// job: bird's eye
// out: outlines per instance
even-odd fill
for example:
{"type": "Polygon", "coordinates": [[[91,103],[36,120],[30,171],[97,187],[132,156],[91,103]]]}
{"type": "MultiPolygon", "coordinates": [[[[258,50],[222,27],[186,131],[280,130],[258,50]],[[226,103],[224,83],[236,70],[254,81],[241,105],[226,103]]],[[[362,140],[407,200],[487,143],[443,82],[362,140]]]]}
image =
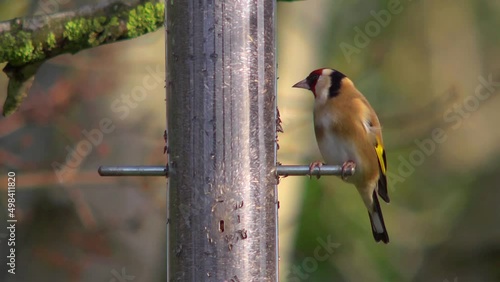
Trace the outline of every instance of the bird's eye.
{"type": "Polygon", "coordinates": [[[306,80],[309,85],[309,86],[313,87],[316,83],[319,77],[319,74],[312,74],[308,76],[306,80]]]}

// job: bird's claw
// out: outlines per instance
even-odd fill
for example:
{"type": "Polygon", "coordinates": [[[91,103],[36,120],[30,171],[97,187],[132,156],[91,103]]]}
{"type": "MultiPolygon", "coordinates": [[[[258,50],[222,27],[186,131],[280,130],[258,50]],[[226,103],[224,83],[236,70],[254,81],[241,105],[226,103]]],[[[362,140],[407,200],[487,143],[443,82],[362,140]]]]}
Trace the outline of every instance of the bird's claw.
{"type": "Polygon", "coordinates": [[[354,169],[356,167],[356,163],[353,161],[350,160],[343,163],[341,173],[341,178],[343,181],[347,181],[348,176],[346,175],[346,171],[349,170],[354,169]]]}
{"type": "MultiPolygon", "coordinates": [[[[309,174],[311,179],[312,177],[313,171],[315,167],[318,167],[320,171],[321,169],[321,168],[324,164],[322,162],[318,161],[315,161],[311,163],[309,167],[309,174]]],[[[318,180],[321,176],[320,174],[319,174],[315,176],[317,177],[318,180]]]]}

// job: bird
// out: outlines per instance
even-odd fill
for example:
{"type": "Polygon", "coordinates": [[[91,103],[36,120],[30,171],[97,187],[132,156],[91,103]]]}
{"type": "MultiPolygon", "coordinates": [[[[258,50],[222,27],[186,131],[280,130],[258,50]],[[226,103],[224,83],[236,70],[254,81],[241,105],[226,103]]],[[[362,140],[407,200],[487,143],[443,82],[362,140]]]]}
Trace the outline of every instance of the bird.
{"type": "MultiPolygon", "coordinates": [[[[341,177],[345,182],[353,184],[357,189],[368,211],[374,239],[378,242],[389,243],[389,239],[378,197],[379,196],[388,204],[390,200],[387,189],[387,162],[383,143],[381,126],[376,113],[365,97],[348,77],[339,71],[329,68],[322,68],[313,71],[304,79],[292,86],[296,88],[310,90],[314,96],[314,106],[313,115],[316,140],[320,151],[327,164],[342,164],[342,170],[341,177]],[[355,174],[347,178],[345,171],[355,167],[355,174]]],[[[316,166],[321,169],[322,162],[316,161],[310,164],[310,174],[316,166]]]]}

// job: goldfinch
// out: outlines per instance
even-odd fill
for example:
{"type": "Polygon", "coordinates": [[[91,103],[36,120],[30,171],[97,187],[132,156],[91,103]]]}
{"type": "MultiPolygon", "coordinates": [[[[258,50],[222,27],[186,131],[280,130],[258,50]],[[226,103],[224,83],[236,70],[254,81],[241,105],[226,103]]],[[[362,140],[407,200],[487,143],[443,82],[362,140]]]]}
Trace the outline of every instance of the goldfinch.
{"type": "MultiPolygon", "coordinates": [[[[353,176],[348,178],[342,173],[342,180],[355,185],[368,211],[375,241],[389,243],[389,237],[385,225],[377,194],[386,202],[390,202],[388,194],[386,172],[387,168],[386,157],[383,144],[380,122],[374,110],[359,90],[354,86],[353,82],[342,73],[333,69],[323,68],[311,72],[307,78],[297,83],[293,87],[310,90],[314,95],[314,125],[316,138],[319,149],[326,163],[333,165],[342,164],[343,172],[348,167],[355,166],[355,172],[353,176]]],[[[322,166],[321,162],[312,162],[311,171],[316,166],[322,166]]]]}

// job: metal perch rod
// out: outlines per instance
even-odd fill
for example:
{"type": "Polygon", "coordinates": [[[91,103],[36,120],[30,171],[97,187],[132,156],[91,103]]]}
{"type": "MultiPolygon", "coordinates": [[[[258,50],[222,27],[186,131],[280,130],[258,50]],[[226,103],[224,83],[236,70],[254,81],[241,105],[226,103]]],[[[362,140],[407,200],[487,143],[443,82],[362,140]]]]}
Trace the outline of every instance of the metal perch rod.
{"type": "MultiPolygon", "coordinates": [[[[168,167],[162,166],[101,166],[98,170],[100,176],[164,176],[168,177],[168,167]]],[[[279,176],[293,176],[310,175],[309,166],[305,165],[278,165],[275,170],[279,176]]],[[[320,168],[315,167],[311,175],[340,175],[342,171],[342,166],[325,165],[320,168]]],[[[345,176],[350,176],[354,174],[355,170],[353,167],[345,170],[345,176]]]]}

